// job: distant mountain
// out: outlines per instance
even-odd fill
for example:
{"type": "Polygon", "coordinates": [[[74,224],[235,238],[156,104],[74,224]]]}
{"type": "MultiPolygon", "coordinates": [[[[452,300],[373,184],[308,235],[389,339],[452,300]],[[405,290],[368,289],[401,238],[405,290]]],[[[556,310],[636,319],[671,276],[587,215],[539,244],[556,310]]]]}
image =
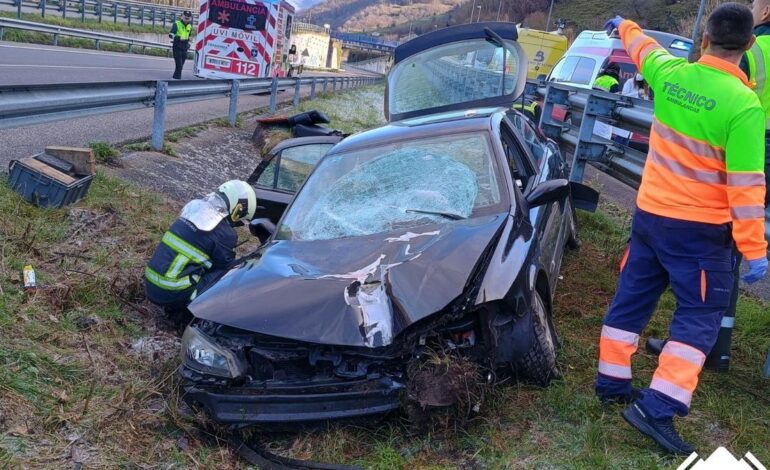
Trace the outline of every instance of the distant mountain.
{"type": "Polygon", "coordinates": [[[292,2],[296,5],[298,10],[306,10],[324,1],[325,0],[295,0],[292,2]]]}

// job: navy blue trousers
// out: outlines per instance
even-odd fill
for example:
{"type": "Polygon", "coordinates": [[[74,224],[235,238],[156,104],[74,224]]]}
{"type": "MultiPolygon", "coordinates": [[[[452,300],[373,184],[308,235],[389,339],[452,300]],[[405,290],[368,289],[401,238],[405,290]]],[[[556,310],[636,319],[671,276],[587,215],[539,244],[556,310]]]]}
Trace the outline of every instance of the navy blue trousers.
{"type": "MultiPolygon", "coordinates": [[[[685,370],[691,364],[683,361],[702,354],[704,360],[715,343],[722,317],[729,305],[733,284],[733,261],[731,224],[710,224],[686,221],[659,216],[637,209],[633,219],[631,239],[626,260],[621,272],[616,293],[603,324],[611,330],[639,335],[648,323],[664,290],[670,285],[677,303],[671,322],[669,334],[673,354],[684,354],[683,359],[662,354],[658,371],[669,376],[678,374],[677,367],[682,363],[685,370]]],[[[683,399],[681,393],[663,393],[659,387],[641,390],[640,404],[653,418],[659,419],[688,414],[689,399],[683,399]]],[[[620,373],[613,377],[599,372],[596,382],[596,392],[599,397],[631,393],[631,378],[620,373]]],[[[691,374],[689,383],[674,383],[672,389],[694,389],[701,366],[697,366],[694,378],[691,370],[684,372],[691,374]]]]}

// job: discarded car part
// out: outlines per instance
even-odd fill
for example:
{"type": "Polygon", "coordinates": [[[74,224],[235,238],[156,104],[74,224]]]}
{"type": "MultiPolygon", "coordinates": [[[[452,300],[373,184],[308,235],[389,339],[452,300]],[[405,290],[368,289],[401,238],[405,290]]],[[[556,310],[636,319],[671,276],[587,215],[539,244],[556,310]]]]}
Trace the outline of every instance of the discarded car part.
{"type": "Polygon", "coordinates": [[[258,150],[262,150],[265,146],[266,142],[266,134],[270,129],[281,128],[291,132],[293,137],[302,137],[339,135],[342,136],[343,132],[318,125],[319,124],[328,124],[330,121],[326,114],[316,110],[312,110],[294,115],[262,118],[257,119],[257,123],[254,131],[252,135],[252,142],[258,150]]]}
{"type": "Polygon", "coordinates": [[[317,125],[313,124],[311,125],[299,124],[293,127],[293,136],[296,137],[328,136],[337,135],[342,136],[344,135],[341,131],[322,126],[317,125]]]}
{"type": "Polygon", "coordinates": [[[280,456],[270,452],[261,446],[248,445],[243,440],[233,434],[230,438],[230,444],[241,458],[263,470],[291,470],[302,469],[325,470],[362,470],[361,467],[335,464],[330,464],[305,460],[294,459],[280,456]]]}
{"type": "Polygon", "coordinates": [[[19,160],[12,160],[9,164],[9,182],[11,187],[27,201],[41,207],[60,207],[74,203],[83,198],[87,193],[93,178],[92,166],[89,162],[93,161],[93,154],[91,149],[68,149],[66,153],[48,152],[59,148],[47,148],[46,153],[19,160]],[[58,168],[70,169],[71,174],[62,171],[58,168]],[[52,167],[50,163],[57,165],[52,167]]]}

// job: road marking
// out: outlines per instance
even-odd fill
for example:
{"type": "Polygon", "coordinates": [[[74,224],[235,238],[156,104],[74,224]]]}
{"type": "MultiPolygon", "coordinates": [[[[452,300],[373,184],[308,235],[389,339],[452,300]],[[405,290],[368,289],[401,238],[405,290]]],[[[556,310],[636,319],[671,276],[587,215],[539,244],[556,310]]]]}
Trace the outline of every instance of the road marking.
{"type": "Polygon", "coordinates": [[[122,53],[117,53],[93,51],[94,52],[73,50],[69,48],[28,47],[26,46],[19,46],[7,44],[0,44],[0,47],[14,49],[24,49],[40,51],[47,51],[51,52],[79,54],[118,57],[137,59],[143,59],[169,61],[169,58],[154,57],[145,55],[122,53]]]}
{"type": "Polygon", "coordinates": [[[121,70],[144,71],[161,71],[168,70],[168,68],[147,68],[125,67],[115,67],[93,66],[80,66],[58,65],[49,65],[27,64],[0,64],[0,68],[5,67],[19,67],[42,68],[55,68],[78,69],[87,69],[110,70],[121,70]]]}

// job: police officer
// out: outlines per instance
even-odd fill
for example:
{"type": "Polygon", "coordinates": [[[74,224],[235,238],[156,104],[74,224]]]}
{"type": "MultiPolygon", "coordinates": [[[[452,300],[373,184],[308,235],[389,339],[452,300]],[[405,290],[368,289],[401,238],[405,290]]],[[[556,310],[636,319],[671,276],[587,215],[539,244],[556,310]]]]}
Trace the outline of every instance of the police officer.
{"type": "Polygon", "coordinates": [[[184,11],[180,19],[175,21],[169,34],[169,36],[173,41],[172,51],[175,62],[175,70],[173,76],[174,79],[181,79],[181,75],[190,45],[190,38],[192,31],[192,15],[190,11],[184,11]]]}
{"type": "Polygon", "coordinates": [[[603,70],[594,82],[593,88],[612,93],[617,93],[620,91],[619,78],[620,69],[618,63],[611,63],[603,70]]]}
{"type": "MultiPolygon", "coordinates": [[[[765,175],[766,187],[770,187],[770,86],[767,82],[767,67],[770,67],[770,0],[754,0],[752,4],[752,12],[756,41],[750,50],[744,54],[739,66],[747,76],[759,98],[764,111],[765,121],[765,175]]],[[[726,372],[729,368],[731,343],[739,292],[739,275],[742,255],[737,251],[734,268],[734,287],[729,308],[721,321],[721,326],[715,346],[709,354],[705,363],[705,367],[721,372],[726,372]]],[[[647,350],[654,354],[660,354],[666,342],[658,338],[650,337],[647,342],[647,350]]],[[[766,209],[770,204],[770,191],[766,191],[765,202],[766,209]]]]}
{"type": "Polygon", "coordinates": [[[147,298],[152,302],[165,308],[170,315],[184,315],[187,305],[200,293],[219,279],[230,267],[235,258],[235,249],[238,238],[234,227],[252,219],[256,209],[257,201],[254,189],[244,181],[232,180],[223,184],[214,192],[200,199],[192,200],[184,206],[180,216],[166,232],[147,265],[145,272],[147,298]]]}
{"type": "Polygon", "coordinates": [[[617,29],[628,53],[656,95],[650,147],[637,200],[630,243],[622,265],[617,291],[605,319],[600,338],[596,392],[602,402],[631,402],[622,414],[628,423],[672,453],[689,455],[694,448],[683,440],[673,425],[674,414],[686,415],[704,362],[716,340],[721,319],[729,304],[733,284],[732,255],[733,242],[749,262],[748,280],[757,280],[767,273],[767,243],[764,238],[764,204],[765,193],[763,140],[765,125],[763,109],[738,65],[744,52],[754,44],[751,10],[737,3],[725,3],[716,8],[709,18],[702,42],[703,55],[696,64],[673,56],[640,29],[636,23],[617,17],[606,24],[607,30],[617,29]],[[670,283],[677,302],[669,331],[670,339],[664,347],[650,386],[634,396],[631,384],[631,356],[636,352],[639,336],[649,320],[663,291],[670,283]]]}

